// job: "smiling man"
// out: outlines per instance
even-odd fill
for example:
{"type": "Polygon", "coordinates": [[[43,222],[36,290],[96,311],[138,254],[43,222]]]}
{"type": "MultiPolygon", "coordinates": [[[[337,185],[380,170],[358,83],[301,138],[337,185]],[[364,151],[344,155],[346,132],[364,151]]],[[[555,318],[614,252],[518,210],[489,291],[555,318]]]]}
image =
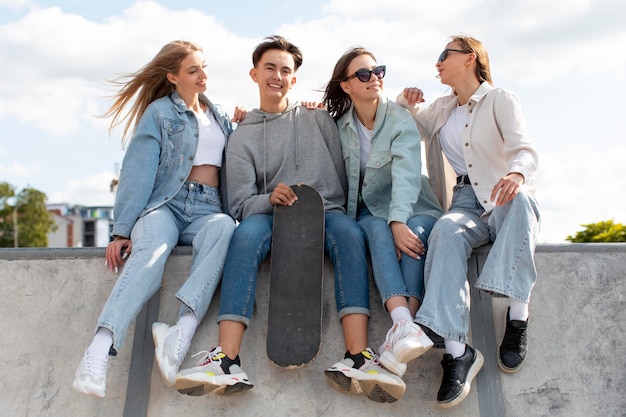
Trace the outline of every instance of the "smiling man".
{"type": "Polygon", "coordinates": [[[287,94],[296,82],[295,73],[302,63],[302,55],[299,48],[280,36],[270,36],[253,51],[253,66],[249,75],[258,86],[260,98],[260,108],[249,112],[229,139],[226,154],[226,182],[230,214],[241,222],[230,244],[223,277],[219,316],[219,344],[195,367],[179,372],[176,384],[178,391],[192,395],[209,393],[228,394],[250,389],[252,385],[241,367],[239,355],[244,331],[250,324],[254,303],[258,268],[269,252],[271,246],[274,205],[292,205],[297,199],[289,184],[304,183],[318,190],[324,200],[325,212],[325,249],[334,264],[336,304],[344,335],[346,355],[325,372],[332,386],[340,391],[352,393],[363,393],[370,399],[380,402],[392,402],[401,397],[405,389],[403,380],[379,366],[378,357],[368,345],[369,287],[364,234],[356,221],[345,214],[344,206],[347,183],[338,131],[332,118],[325,110],[309,110],[287,99],[287,94]]]}

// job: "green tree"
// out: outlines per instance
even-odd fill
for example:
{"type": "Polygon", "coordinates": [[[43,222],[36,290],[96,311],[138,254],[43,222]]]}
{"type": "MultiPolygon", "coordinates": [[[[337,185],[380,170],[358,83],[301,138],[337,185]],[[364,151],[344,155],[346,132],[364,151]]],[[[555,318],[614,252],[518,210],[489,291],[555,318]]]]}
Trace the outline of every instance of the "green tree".
{"type": "Polygon", "coordinates": [[[577,232],[575,236],[569,236],[565,239],[572,242],[590,242],[594,243],[603,242],[626,242],[626,227],[619,223],[615,223],[611,220],[596,223],[581,225],[586,228],[583,231],[577,232]]]}
{"type": "Polygon", "coordinates": [[[56,228],[52,214],[48,212],[45,205],[46,194],[33,188],[25,188],[17,194],[14,187],[8,183],[0,183],[0,247],[14,247],[15,229],[17,229],[18,247],[47,247],[48,243],[47,234],[56,228]]]}

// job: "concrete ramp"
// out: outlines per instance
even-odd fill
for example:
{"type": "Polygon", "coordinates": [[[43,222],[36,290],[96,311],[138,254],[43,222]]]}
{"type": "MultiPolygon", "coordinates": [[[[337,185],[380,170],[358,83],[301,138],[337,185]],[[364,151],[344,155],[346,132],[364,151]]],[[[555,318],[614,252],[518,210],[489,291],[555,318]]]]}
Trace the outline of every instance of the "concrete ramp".
{"type": "MultiPolygon", "coordinates": [[[[317,358],[308,366],[294,370],[281,369],[270,362],[265,353],[269,268],[268,260],[261,265],[255,312],[241,352],[242,365],[255,386],[251,391],[227,397],[212,396],[190,397],[165,387],[153,362],[153,348],[150,327],[153,320],[174,322],[180,306],[173,296],[190,270],[191,248],[177,248],[167,263],[162,290],[144,307],[117,357],[109,359],[106,398],[100,399],[79,394],[71,388],[74,372],[91,337],[100,310],[117,277],[104,267],[104,249],[0,249],[0,286],[3,296],[0,305],[0,409],[3,416],[234,416],[525,416],[626,416],[626,349],[624,342],[626,317],[625,304],[626,244],[569,244],[539,246],[537,253],[539,279],[532,296],[528,361],[516,375],[506,375],[499,371],[496,359],[497,346],[502,336],[506,302],[475,291],[472,296],[472,343],[485,354],[485,366],[473,384],[470,396],[456,408],[444,411],[434,401],[441,379],[441,350],[434,350],[410,363],[404,379],[408,387],[403,399],[391,404],[374,403],[363,396],[349,396],[334,391],[326,381],[322,371],[343,357],[345,349],[334,303],[333,269],[327,259],[325,270],[322,348],[317,358]]],[[[189,354],[212,348],[217,342],[218,292],[195,337],[189,354]]],[[[381,304],[381,300],[371,280],[370,345],[377,349],[391,323],[381,304]]],[[[474,281],[488,251],[481,247],[470,260],[469,278],[474,281]]],[[[187,357],[182,367],[193,366],[197,358],[187,357]]]]}

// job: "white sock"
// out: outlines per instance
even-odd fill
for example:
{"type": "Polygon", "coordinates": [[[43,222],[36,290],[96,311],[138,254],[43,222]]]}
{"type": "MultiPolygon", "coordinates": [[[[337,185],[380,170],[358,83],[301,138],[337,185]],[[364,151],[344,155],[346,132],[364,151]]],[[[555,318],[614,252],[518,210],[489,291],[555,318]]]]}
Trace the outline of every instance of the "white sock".
{"type": "Polygon", "coordinates": [[[529,303],[528,303],[511,298],[510,301],[509,319],[512,320],[526,321],[529,316],[529,303]]]}
{"type": "Polygon", "coordinates": [[[445,339],[445,349],[446,353],[451,354],[454,359],[458,358],[462,356],[465,352],[466,348],[466,344],[453,340],[449,339],[445,339]]]}
{"type": "Polygon", "coordinates": [[[111,347],[113,343],[113,333],[107,328],[99,327],[95,334],[93,339],[87,350],[90,355],[94,355],[107,357],[109,353],[111,347]]]}
{"type": "Polygon", "coordinates": [[[194,313],[184,314],[178,318],[177,323],[181,325],[183,332],[183,338],[186,344],[186,345],[190,345],[198,325],[198,321],[194,313]]]}
{"type": "Polygon", "coordinates": [[[409,322],[413,321],[409,308],[400,306],[393,309],[390,313],[392,320],[394,324],[399,321],[401,320],[405,320],[409,322]]]}

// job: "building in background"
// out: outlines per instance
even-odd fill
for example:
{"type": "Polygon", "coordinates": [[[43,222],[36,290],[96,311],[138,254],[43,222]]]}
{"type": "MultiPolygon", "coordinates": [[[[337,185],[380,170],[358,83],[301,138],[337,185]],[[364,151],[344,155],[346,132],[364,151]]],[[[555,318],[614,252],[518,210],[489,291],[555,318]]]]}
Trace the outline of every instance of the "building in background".
{"type": "Polygon", "coordinates": [[[66,204],[51,204],[47,206],[48,211],[53,214],[57,228],[57,230],[48,234],[48,247],[105,247],[109,244],[113,221],[113,207],[107,206],[86,207],[84,206],[70,206],[66,204]]]}

